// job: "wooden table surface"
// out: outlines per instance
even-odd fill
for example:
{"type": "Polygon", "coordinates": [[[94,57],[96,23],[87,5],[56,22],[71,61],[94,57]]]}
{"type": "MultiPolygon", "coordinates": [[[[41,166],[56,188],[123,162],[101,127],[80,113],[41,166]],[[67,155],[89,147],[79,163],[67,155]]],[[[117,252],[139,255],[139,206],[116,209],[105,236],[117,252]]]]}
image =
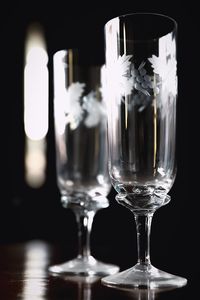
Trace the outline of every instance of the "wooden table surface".
{"type": "MultiPolygon", "coordinates": [[[[185,287],[176,289],[169,291],[162,291],[158,292],[137,290],[133,291],[128,291],[111,288],[102,285],[99,278],[93,279],[95,280],[83,279],[76,277],[63,279],[51,276],[48,272],[48,266],[66,260],[66,255],[65,255],[61,245],[57,245],[41,240],[31,240],[25,242],[4,244],[0,245],[0,299],[3,300],[21,299],[25,300],[38,299],[42,300],[46,299],[50,300],[54,299],[56,300],[79,299],[90,300],[94,299],[117,300],[136,299],[140,300],[145,299],[189,299],[198,292],[198,276],[193,275],[189,278],[188,283],[185,287]]],[[[199,297],[195,296],[195,300],[199,297]]]]}

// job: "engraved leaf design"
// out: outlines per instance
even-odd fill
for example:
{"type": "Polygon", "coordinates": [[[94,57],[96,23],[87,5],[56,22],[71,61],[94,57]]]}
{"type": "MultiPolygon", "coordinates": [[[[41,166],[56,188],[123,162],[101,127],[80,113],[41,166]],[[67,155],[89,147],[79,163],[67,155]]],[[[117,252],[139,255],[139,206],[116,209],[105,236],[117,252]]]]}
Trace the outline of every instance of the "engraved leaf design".
{"type": "Polygon", "coordinates": [[[80,122],[84,122],[85,126],[90,127],[97,126],[101,119],[101,118],[106,116],[106,110],[102,103],[98,101],[97,97],[95,92],[91,92],[83,97],[85,87],[85,83],[74,82],[70,85],[67,91],[67,95],[65,105],[65,118],[66,124],[70,124],[70,129],[75,130],[79,126],[80,122]]]}
{"type": "Polygon", "coordinates": [[[152,57],[147,59],[151,62],[154,73],[160,76],[162,84],[162,88],[165,89],[166,89],[174,95],[176,95],[177,89],[177,85],[176,68],[176,64],[177,66],[176,60],[172,58],[167,61],[166,60],[165,58],[156,56],[157,55],[152,55],[152,57]]]}
{"type": "Polygon", "coordinates": [[[106,115],[106,110],[104,106],[103,106],[101,102],[100,103],[96,97],[95,91],[94,93],[93,91],[83,98],[83,108],[87,113],[87,115],[84,121],[84,124],[88,127],[94,127],[98,125],[100,123],[101,119],[105,117],[106,115]]]}
{"type": "Polygon", "coordinates": [[[177,79],[176,72],[177,68],[176,53],[175,40],[170,36],[172,35],[166,35],[168,36],[164,37],[160,40],[159,47],[159,56],[153,55],[149,58],[148,59],[152,66],[153,70],[155,74],[159,75],[163,90],[166,90],[175,96],[177,92],[177,79]]]}
{"type": "Polygon", "coordinates": [[[159,75],[163,83],[164,83],[167,78],[169,75],[170,70],[166,63],[166,62],[165,58],[156,56],[157,55],[152,55],[152,57],[148,59],[152,65],[153,70],[155,74],[159,75]]]}
{"type": "Polygon", "coordinates": [[[67,91],[67,99],[65,109],[66,118],[66,122],[67,124],[70,123],[70,128],[73,130],[75,130],[78,126],[81,121],[82,121],[83,117],[83,110],[81,106],[80,100],[82,95],[84,91],[85,85],[84,83],[75,82],[70,85],[67,91]]]}
{"type": "Polygon", "coordinates": [[[118,93],[122,96],[130,95],[134,87],[134,84],[133,77],[131,74],[131,63],[130,59],[132,58],[132,55],[127,55],[123,54],[122,56],[119,56],[116,62],[113,67],[112,72],[113,81],[115,84],[114,88],[118,91],[118,93]]]}

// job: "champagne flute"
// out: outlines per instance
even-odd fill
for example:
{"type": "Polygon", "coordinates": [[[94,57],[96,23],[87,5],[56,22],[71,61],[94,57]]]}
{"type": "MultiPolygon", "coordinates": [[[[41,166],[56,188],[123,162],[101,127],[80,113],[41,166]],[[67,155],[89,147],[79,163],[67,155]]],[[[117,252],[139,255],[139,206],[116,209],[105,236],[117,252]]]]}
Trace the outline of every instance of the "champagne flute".
{"type": "Polygon", "coordinates": [[[105,277],[101,280],[105,285],[129,288],[137,287],[164,288],[179,287],[186,284],[186,279],[163,271],[156,268],[150,262],[150,228],[153,215],[156,210],[170,201],[169,192],[174,182],[176,174],[175,144],[176,140],[176,110],[177,88],[177,77],[176,42],[177,24],[175,20],[167,16],[153,13],[134,13],[117,17],[109,20],[105,26],[107,87],[108,107],[109,172],[113,186],[117,192],[116,200],[133,212],[136,224],[138,257],[136,265],[117,274],[105,277]]]}
{"type": "Polygon", "coordinates": [[[90,234],[95,213],[100,209],[108,207],[109,203],[107,197],[111,188],[111,184],[108,172],[107,147],[107,116],[105,108],[101,83],[101,66],[96,66],[88,64],[82,51],[75,49],[65,49],[56,52],[53,57],[54,77],[54,113],[57,181],[61,196],[61,200],[64,207],[72,209],[75,214],[78,226],[79,251],[77,257],[71,260],[58,265],[50,266],[49,270],[52,274],[64,276],[69,275],[98,276],[102,276],[115,273],[119,270],[118,266],[99,261],[91,255],[90,246],[90,234]]]}

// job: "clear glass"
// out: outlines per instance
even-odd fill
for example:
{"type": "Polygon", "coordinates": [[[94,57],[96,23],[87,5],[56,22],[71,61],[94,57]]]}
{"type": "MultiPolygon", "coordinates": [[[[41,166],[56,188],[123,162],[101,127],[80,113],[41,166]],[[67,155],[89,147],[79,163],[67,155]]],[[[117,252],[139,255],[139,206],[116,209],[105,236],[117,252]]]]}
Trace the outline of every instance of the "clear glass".
{"type": "Polygon", "coordinates": [[[176,43],[177,24],[172,18],[163,15],[148,13],[136,13],[117,17],[107,22],[105,26],[106,54],[106,62],[108,117],[109,165],[109,170],[112,184],[117,192],[116,200],[133,212],[135,218],[137,233],[138,260],[136,265],[129,269],[112,276],[105,277],[102,282],[108,285],[128,288],[139,287],[166,288],[186,285],[187,279],[173,275],[157,269],[150,263],[150,230],[152,217],[156,209],[170,202],[169,192],[174,182],[176,174],[176,155],[175,151],[176,133],[177,70],[176,43]]]}
{"type": "Polygon", "coordinates": [[[115,273],[119,270],[118,266],[101,262],[94,258],[90,252],[90,234],[95,213],[100,209],[107,207],[109,204],[107,196],[111,188],[111,184],[108,171],[107,118],[101,82],[102,67],[87,64],[84,56],[81,51],[73,49],[67,50],[61,50],[55,53],[53,58],[54,82],[54,117],[56,156],[57,174],[57,182],[61,195],[61,200],[64,207],[72,209],[75,214],[78,226],[79,251],[77,257],[69,261],[59,265],[51,266],[48,271],[55,275],[65,275],[102,276],[115,273]]]}

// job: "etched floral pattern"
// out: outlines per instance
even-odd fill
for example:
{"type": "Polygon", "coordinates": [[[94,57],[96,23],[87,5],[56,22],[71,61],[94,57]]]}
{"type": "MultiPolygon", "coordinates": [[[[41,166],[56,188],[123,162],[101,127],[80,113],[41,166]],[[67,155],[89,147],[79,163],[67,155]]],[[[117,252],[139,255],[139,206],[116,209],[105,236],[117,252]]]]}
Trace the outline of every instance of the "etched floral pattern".
{"type": "Polygon", "coordinates": [[[154,55],[150,58],[147,59],[151,62],[154,73],[158,75],[162,84],[162,88],[173,95],[176,95],[177,91],[177,78],[176,74],[177,66],[176,55],[175,42],[171,37],[169,34],[164,40],[164,44],[162,48],[164,48],[164,53],[160,52],[159,56],[154,55]]]}
{"type": "Polygon", "coordinates": [[[114,68],[112,68],[112,74],[113,72],[112,78],[113,80],[116,84],[116,88],[117,92],[119,92],[121,96],[126,96],[131,95],[134,90],[138,91],[147,96],[151,96],[152,92],[152,90],[156,93],[158,93],[158,88],[152,77],[153,76],[148,75],[146,70],[145,67],[146,62],[143,61],[139,66],[138,69],[135,67],[134,63],[130,62],[133,56],[131,55],[127,55],[123,54],[123,56],[119,56],[118,60],[117,60],[114,68]]]}
{"type": "Polygon", "coordinates": [[[87,113],[84,123],[87,127],[92,127],[96,126],[101,122],[101,118],[105,116],[106,114],[106,110],[102,102],[100,102],[97,100],[95,92],[91,91],[87,96],[83,97],[83,108],[87,113]]]}
{"type": "Polygon", "coordinates": [[[67,124],[70,123],[70,127],[72,130],[76,129],[83,118],[83,111],[80,100],[81,100],[82,95],[84,92],[85,84],[83,83],[75,82],[70,85],[67,91],[67,98],[65,104],[65,108],[66,122],[67,124]]]}
{"type": "Polygon", "coordinates": [[[88,94],[83,96],[85,89],[85,83],[76,82],[71,84],[67,90],[67,95],[65,104],[65,118],[66,124],[70,124],[70,129],[75,130],[79,126],[82,121],[86,127],[94,127],[98,125],[102,118],[106,117],[106,111],[103,103],[98,100],[95,92],[93,91],[88,94]]]}
{"type": "Polygon", "coordinates": [[[138,111],[143,111],[152,101],[157,95],[162,95],[163,103],[168,100],[168,96],[172,101],[175,99],[177,92],[177,79],[176,72],[177,68],[176,57],[175,41],[170,35],[162,38],[159,47],[159,56],[153,55],[140,63],[140,64],[137,68],[133,61],[133,55],[128,55],[124,54],[118,58],[111,68],[110,71],[111,77],[114,84],[112,87],[121,98],[123,103],[128,95],[130,99],[134,99],[130,105],[138,105],[138,111]],[[148,71],[152,69],[152,73],[148,71]]]}

